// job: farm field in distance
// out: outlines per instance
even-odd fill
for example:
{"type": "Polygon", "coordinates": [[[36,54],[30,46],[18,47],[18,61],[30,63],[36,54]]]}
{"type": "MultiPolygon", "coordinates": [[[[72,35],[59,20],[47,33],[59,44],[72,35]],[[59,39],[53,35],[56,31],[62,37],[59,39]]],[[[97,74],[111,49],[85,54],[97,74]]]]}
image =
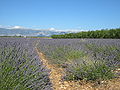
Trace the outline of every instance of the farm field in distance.
{"type": "Polygon", "coordinates": [[[13,37],[0,37],[0,86],[0,90],[50,90],[119,90],[120,88],[120,39],[54,39],[48,38],[50,39],[44,38],[25,38],[21,37],[17,38],[13,37]]]}

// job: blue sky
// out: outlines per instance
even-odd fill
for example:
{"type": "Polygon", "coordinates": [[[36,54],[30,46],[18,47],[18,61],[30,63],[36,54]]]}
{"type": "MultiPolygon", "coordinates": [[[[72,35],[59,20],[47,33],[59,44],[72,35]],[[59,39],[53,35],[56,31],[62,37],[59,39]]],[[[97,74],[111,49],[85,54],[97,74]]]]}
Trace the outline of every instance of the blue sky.
{"type": "Polygon", "coordinates": [[[38,28],[45,29],[49,28],[64,29],[73,29],[92,30],[106,28],[116,28],[120,27],[120,0],[0,0],[0,25],[5,26],[9,26],[7,25],[14,26],[20,26],[32,28],[38,28]]]}

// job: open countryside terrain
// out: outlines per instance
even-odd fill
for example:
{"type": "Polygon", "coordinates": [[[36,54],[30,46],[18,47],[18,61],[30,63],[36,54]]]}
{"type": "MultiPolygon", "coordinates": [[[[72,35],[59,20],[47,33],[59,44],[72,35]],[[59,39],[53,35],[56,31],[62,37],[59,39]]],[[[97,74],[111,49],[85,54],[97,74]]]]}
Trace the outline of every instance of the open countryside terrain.
{"type": "Polygon", "coordinates": [[[17,38],[1,37],[0,40],[0,90],[54,90],[120,90],[120,39],[58,39],[36,38],[17,38]]]}
{"type": "Polygon", "coordinates": [[[0,0],[0,90],[120,90],[120,0],[0,0]]]}

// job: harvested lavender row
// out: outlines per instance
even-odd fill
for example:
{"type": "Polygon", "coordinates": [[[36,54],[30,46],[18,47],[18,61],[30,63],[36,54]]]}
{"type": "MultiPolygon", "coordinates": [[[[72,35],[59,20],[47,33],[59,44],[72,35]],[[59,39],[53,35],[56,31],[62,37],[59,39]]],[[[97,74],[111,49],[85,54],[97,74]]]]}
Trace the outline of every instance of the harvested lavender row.
{"type": "Polygon", "coordinates": [[[0,79],[0,90],[8,90],[6,89],[13,90],[28,90],[26,89],[33,90],[49,90],[53,89],[50,87],[52,86],[50,81],[49,78],[49,70],[47,70],[40,60],[38,54],[37,56],[37,52],[35,50],[35,45],[37,41],[37,39],[31,38],[0,38],[0,79]]]}

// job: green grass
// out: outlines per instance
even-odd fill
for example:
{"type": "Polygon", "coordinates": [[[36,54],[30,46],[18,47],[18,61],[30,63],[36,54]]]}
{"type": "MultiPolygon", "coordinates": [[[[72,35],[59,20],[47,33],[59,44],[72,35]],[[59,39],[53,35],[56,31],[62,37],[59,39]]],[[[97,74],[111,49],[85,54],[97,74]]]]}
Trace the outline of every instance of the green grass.
{"type": "Polygon", "coordinates": [[[74,60],[85,56],[85,53],[83,51],[71,50],[73,51],[68,51],[70,52],[66,53],[66,58],[69,60],[74,60]]]}
{"type": "Polygon", "coordinates": [[[65,64],[68,63],[72,62],[74,60],[85,56],[85,53],[82,51],[72,50],[67,47],[61,48],[63,47],[58,47],[53,50],[51,51],[53,52],[48,52],[49,54],[48,55],[46,54],[51,63],[52,63],[56,64],[60,66],[65,64]]]}

